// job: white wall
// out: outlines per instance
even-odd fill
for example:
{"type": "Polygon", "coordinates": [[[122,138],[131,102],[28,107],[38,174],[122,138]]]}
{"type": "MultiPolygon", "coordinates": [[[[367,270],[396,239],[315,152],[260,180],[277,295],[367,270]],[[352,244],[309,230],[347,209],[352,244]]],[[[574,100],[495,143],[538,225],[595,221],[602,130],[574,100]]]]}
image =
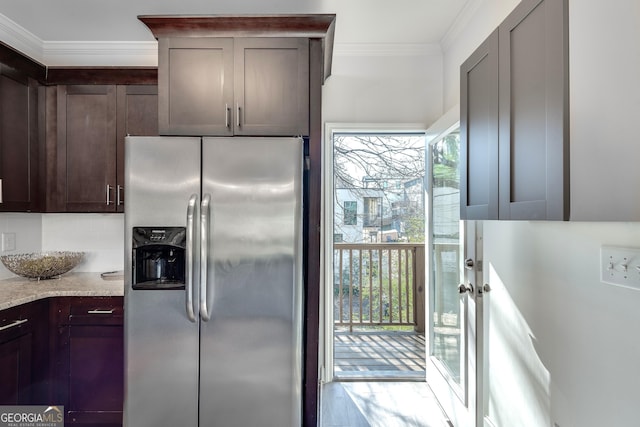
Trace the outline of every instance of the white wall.
{"type": "Polygon", "coordinates": [[[422,45],[412,48],[382,49],[352,50],[336,47],[333,60],[332,73],[323,88],[323,122],[356,123],[423,123],[425,128],[443,114],[442,103],[442,54],[439,48],[427,45],[422,45]]]}
{"type": "MultiPolygon", "coordinates": [[[[496,427],[524,426],[529,427],[568,427],[637,426],[639,414],[640,342],[635,329],[640,323],[640,291],[612,286],[600,282],[599,261],[600,246],[640,247],[640,223],[548,222],[525,222],[487,221],[484,225],[484,252],[485,278],[492,288],[489,298],[488,346],[489,412],[496,427]]],[[[444,52],[445,108],[459,103],[459,65],[502,20],[515,5],[517,1],[481,0],[474,17],[444,52]]],[[[636,68],[640,63],[636,42],[640,37],[636,25],[634,36],[619,40],[616,49],[626,46],[622,53],[636,68]]],[[[614,5],[602,2],[604,8],[617,7],[639,11],[636,0],[617,0],[614,5]]],[[[616,79],[617,72],[612,68],[611,79],[616,79]]],[[[635,110],[636,117],[640,112],[640,103],[635,110]]],[[[638,197],[634,190],[629,197],[638,197]]]]}
{"type": "MultiPolygon", "coordinates": [[[[12,251],[1,251],[1,255],[36,252],[41,250],[42,242],[42,227],[41,214],[37,213],[0,213],[0,233],[15,233],[15,238],[16,248],[12,251]]],[[[3,279],[16,276],[0,263],[0,279],[3,279]]]]}
{"type": "MultiPolygon", "coordinates": [[[[124,266],[124,218],[122,214],[47,214],[1,213],[0,218],[0,233],[16,233],[16,249],[12,251],[2,251],[2,255],[44,251],[65,250],[86,252],[85,260],[73,270],[84,272],[100,272],[122,270],[124,266]]],[[[0,265],[0,279],[14,277],[14,274],[7,270],[4,265],[0,265]]]]}
{"type": "Polygon", "coordinates": [[[82,251],[86,252],[85,259],[74,271],[91,272],[100,272],[120,270],[124,269],[124,214],[71,214],[66,213],[62,214],[42,214],[42,250],[59,250],[82,251]]]}
{"type": "Polygon", "coordinates": [[[638,248],[640,240],[640,223],[540,222],[509,222],[487,221],[484,226],[484,249],[485,275],[491,286],[488,354],[491,408],[490,413],[497,427],[507,427],[519,425],[550,427],[554,421],[561,427],[637,426],[639,413],[640,341],[635,330],[640,323],[640,291],[614,286],[600,282],[600,246],[607,245],[638,248]]]}

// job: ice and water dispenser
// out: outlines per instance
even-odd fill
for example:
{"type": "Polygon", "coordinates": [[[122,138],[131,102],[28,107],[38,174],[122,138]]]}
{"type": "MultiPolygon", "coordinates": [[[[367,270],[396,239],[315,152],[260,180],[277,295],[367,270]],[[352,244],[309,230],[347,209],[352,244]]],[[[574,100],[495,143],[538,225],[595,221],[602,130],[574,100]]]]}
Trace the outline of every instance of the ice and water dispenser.
{"type": "Polygon", "coordinates": [[[132,256],[133,266],[132,289],[154,290],[163,289],[185,289],[185,267],[186,227],[133,227],[132,240],[132,256]]]}

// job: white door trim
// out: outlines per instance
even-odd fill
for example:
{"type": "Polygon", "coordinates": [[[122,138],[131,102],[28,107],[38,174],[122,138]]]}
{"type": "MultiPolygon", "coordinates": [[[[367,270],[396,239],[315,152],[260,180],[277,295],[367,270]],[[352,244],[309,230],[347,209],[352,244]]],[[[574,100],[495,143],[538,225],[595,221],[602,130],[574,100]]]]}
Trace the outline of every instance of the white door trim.
{"type": "Polygon", "coordinates": [[[322,219],[321,223],[323,242],[321,258],[323,278],[321,279],[320,300],[319,363],[319,379],[323,384],[334,381],[333,356],[333,286],[331,282],[333,277],[333,231],[334,227],[333,212],[333,178],[334,174],[333,167],[333,134],[338,133],[368,133],[372,132],[387,133],[393,132],[404,133],[425,133],[425,124],[411,123],[350,123],[326,122],[324,130],[324,145],[322,155],[322,219]]]}

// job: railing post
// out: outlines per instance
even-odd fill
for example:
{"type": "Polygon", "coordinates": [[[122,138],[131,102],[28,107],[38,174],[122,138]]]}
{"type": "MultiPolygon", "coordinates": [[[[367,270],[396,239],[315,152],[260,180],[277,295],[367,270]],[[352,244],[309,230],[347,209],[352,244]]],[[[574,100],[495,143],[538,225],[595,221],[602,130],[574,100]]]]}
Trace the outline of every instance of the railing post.
{"type": "Polygon", "coordinates": [[[419,333],[425,333],[426,307],[426,274],[425,266],[426,262],[425,255],[425,245],[420,245],[415,247],[414,270],[414,309],[416,324],[415,331],[419,333]]]}

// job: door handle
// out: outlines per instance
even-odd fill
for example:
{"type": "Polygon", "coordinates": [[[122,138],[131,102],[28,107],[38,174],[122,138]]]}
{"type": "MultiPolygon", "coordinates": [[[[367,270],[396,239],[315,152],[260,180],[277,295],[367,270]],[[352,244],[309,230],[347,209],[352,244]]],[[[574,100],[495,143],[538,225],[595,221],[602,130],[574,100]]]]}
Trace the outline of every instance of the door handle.
{"type": "Polygon", "coordinates": [[[87,313],[88,314],[113,314],[114,310],[115,309],[105,310],[96,309],[92,310],[88,310],[87,313]]]}
{"type": "Polygon", "coordinates": [[[491,288],[489,284],[485,284],[483,285],[478,287],[478,294],[481,295],[485,293],[487,293],[491,291],[491,288]]]}
{"type": "Polygon", "coordinates": [[[119,206],[123,204],[123,200],[121,194],[122,194],[123,186],[119,185],[117,185],[116,188],[116,205],[119,206]]]}
{"type": "Polygon", "coordinates": [[[111,199],[111,190],[114,188],[108,184],[106,186],[106,204],[107,206],[111,204],[112,204],[111,199]]]}
{"type": "Polygon", "coordinates": [[[460,284],[458,287],[458,291],[461,295],[466,293],[473,294],[474,290],[473,285],[471,284],[466,285],[464,284],[460,284]]]}
{"type": "Polygon", "coordinates": [[[471,270],[474,268],[475,264],[474,260],[472,258],[468,258],[464,261],[464,265],[466,269],[471,270]]]}
{"type": "Polygon", "coordinates": [[[197,199],[197,194],[192,194],[190,197],[187,208],[186,252],[186,267],[185,302],[187,317],[192,322],[196,322],[194,306],[194,287],[193,283],[194,275],[194,261],[193,246],[195,242],[194,238],[195,230],[195,223],[194,218],[197,199]]]}
{"type": "Polygon", "coordinates": [[[210,211],[210,194],[205,194],[201,203],[201,227],[200,234],[201,238],[200,245],[201,245],[200,252],[200,317],[205,321],[210,321],[211,315],[208,305],[208,280],[207,273],[208,267],[209,245],[210,211]]]}
{"type": "Polygon", "coordinates": [[[4,326],[0,327],[0,331],[1,331],[13,328],[25,323],[28,322],[28,319],[21,319],[13,322],[4,326]]]}

